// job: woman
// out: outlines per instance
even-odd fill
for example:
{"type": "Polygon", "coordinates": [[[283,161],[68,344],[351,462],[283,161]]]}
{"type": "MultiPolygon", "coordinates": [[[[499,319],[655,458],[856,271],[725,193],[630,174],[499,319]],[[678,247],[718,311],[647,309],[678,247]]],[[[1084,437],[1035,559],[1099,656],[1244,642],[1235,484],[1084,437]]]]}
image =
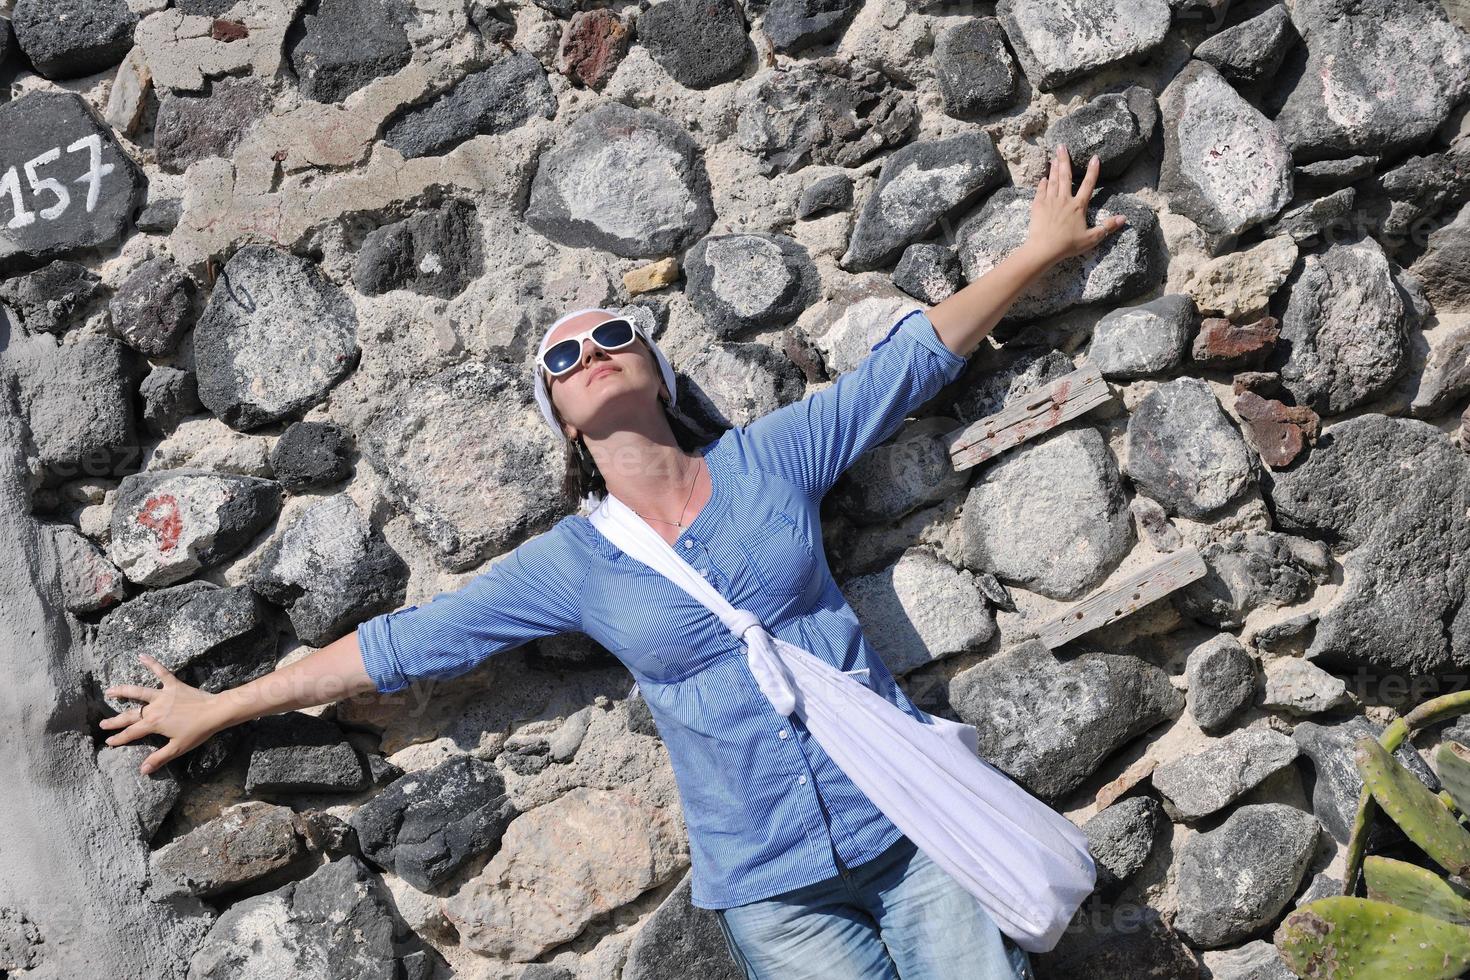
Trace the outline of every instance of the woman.
{"type": "MultiPolygon", "coordinates": [[[[141,765],[145,774],[240,721],[372,691],[395,692],[416,679],[457,677],[493,654],[541,636],[582,631],[618,656],[635,676],[671,758],[689,831],[693,904],[715,911],[732,956],[756,980],[970,980],[1030,975],[1026,954],[1000,933],[980,904],[925,856],[853,785],[796,718],[778,714],[756,686],[741,644],[714,616],[669,581],[616,549],[581,515],[569,515],[451,594],[368,620],[359,629],[301,660],[234,689],[211,695],[184,684],[149,656],[143,659],[163,687],[117,686],[106,693],[144,703],[100,723],[116,746],[155,732],[169,739],[141,765]]],[[[1060,147],[1033,203],[1027,241],[982,278],[926,313],[916,309],[901,319],[858,366],[825,389],[692,450],[679,445],[664,402],[673,402],[672,371],[655,344],[606,311],[581,311],[552,325],[537,351],[538,398],[549,423],[576,447],[578,466],[642,517],[737,606],[754,611],[769,631],[853,673],[901,709],[919,713],[873,650],[827,568],[817,519],[821,498],[855,458],[893,433],[907,415],[951,381],[1017,296],[1058,260],[1084,253],[1124,224],[1120,217],[1089,229],[1085,213],[1100,167],[1093,157],[1075,195],[1066,147],[1060,147]]]]}

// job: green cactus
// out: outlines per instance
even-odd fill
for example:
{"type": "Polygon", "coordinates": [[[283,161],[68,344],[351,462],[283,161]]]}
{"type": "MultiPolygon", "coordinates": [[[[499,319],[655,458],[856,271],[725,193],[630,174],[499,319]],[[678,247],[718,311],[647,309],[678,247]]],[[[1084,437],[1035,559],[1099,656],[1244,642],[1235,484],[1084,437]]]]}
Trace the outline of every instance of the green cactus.
{"type": "Polygon", "coordinates": [[[1375,802],[1403,831],[1410,840],[1452,874],[1463,875],[1470,871],[1470,836],[1440,799],[1391,756],[1390,751],[1369,736],[1356,742],[1355,759],[1375,802]]]}
{"type": "Polygon", "coordinates": [[[1470,924],[1470,898],[1450,882],[1429,870],[1404,862],[1379,856],[1368,856],[1364,863],[1364,874],[1369,898],[1432,916],[1447,921],[1463,925],[1470,924]]]}
{"type": "Polygon", "coordinates": [[[1326,980],[1404,980],[1451,980],[1470,968],[1470,929],[1420,912],[1379,901],[1348,896],[1333,896],[1309,903],[1288,915],[1272,937],[1283,960],[1299,977],[1326,980]]]}
{"type": "Polygon", "coordinates": [[[1464,813],[1470,813],[1470,749],[1455,742],[1442,742],[1435,753],[1435,762],[1441,783],[1452,799],[1457,809],[1464,813]]]}

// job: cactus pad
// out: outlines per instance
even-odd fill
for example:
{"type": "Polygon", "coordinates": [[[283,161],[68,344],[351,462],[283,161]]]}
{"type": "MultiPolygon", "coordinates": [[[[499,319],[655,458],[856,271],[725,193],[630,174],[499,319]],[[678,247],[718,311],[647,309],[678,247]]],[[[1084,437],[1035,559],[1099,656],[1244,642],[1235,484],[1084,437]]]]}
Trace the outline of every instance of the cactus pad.
{"type": "Polygon", "coordinates": [[[1440,799],[1391,756],[1389,751],[1371,737],[1364,737],[1356,743],[1355,762],[1376,803],[1400,828],[1411,841],[1452,874],[1463,875],[1470,871],[1470,836],[1440,799]]]}
{"type": "Polygon", "coordinates": [[[1378,856],[1369,856],[1365,860],[1363,869],[1369,898],[1399,906],[1447,921],[1463,925],[1470,924],[1470,898],[1445,879],[1431,871],[1408,863],[1378,856]]]}
{"type": "Polygon", "coordinates": [[[1382,902],[1346,896],[1333,896],[1309,903],[1288,915],[1272,937],[1284,962],[1300,977],[1316,980],[1405,980],[1451,980],[1470,967],[1470,928],[1382,902]]]}
{"type": "Polygon", "coordinates": [[[1447,741],[1440,744],[1435,753],[1436,769],[1442,784],[1462,813],[1470,813],[1470,749],[1453,741],[1447,741]]]}

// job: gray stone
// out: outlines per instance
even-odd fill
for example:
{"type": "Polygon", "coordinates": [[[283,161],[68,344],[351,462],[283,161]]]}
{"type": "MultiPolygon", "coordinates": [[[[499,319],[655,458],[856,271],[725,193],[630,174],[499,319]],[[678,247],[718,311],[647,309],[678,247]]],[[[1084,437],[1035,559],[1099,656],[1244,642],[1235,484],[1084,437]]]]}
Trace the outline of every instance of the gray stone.
{"type": "Polygon", "coordinates": [[[960,380],[961,394],[954,400],[954,411],[960,422],[968,424],[996,414],[1015,401],[1043,388],[1076,369],[1071,357],[1055,348],[1021,347],[1016,344],[1008,344],[993,355],[987,345],[981,345],[971,356],[971,366],[967,367],[960,380]]]}
{"type": "Polygon", "coordinates": [[[248,801],[226,808],[218,816],[152,852],[149,863],[162,893],[169,888],[169,894],[183,893],[208,898],[224,895],[247,885],[264,886],[300,870],[309,857],[298,818],[290,808],[259,801],[248,801]]]}
{"type": "Polygon", "coordinates": [[[145,844],[152,840],[180,797],[182,790],[180,782],[165,768],[146,775],[140,772],[140,766],[157,747],[142,741],[122,745],[101,747],[97,753],[97,768],[108,776],[119,806],[124,813],[132,813],[136,819],[138,839],[145,844]]]}
{"type": "Polygon", "coordinates": [[[59,524],[52,527],[62,588],[67,609],[75,613],[84,614],[97,612],[116,604],[127,596],[126,580],[120,571],[93,542],[69,524],[59,524]]]}
{"type": "Polygon", "coordinates": [[[1353,187],[1344,187],[1325,197],[1303,197],[1299,192],[1279,216],[1263,225],[1263,233],[1268,236],[1289,235],[1298,242],[1311,242],[1323,234],[1351,228],[1356,217],[1354,210],[1358,197],[1353,187]]]}
{"type": "Polygon", "coordinates": [[[466,76],[451,89],[425,104],[409,108],[389,122],[384,130],[383,142],[397,151],[406,159],[444,154],[477,135],[495,135],[518,128],[534,118],[552,118],[556,111],[556,102],[544,69],[534,57],[524,51],[504,55],[488,68],[466,76]]]}
{"type": "Polygon", "coordinates": [[[71,261],[59,260],[29,274],[0,282],[0,301],[18,317],[21,326],[29,333],[47,332],[59,335],[80,324],[102,291],[100,278],[86,267],[71,261]]]}
{"type": "Polygon", "coordinates": [[[29,162],[56,149],[58,156],[45,165],[36,164],[38,175],[57,184],[37,193],[20,192],[25,215],[16,214],[13,197],[0,198],[0,214],[7,222],[0,229],[0,268],[22,256],[27,263],[37,263],[79,251],[104,247],[118,240],[131,226],[133,214],[143,199],[144,176],[94,110],[78,96],[72,93],[37,91],[0,105],[0,179],[13,172],[24,187],[24,166],[29,162]],[[90,145],[101,149],[94,168],[90,145]]]}
{"type": "Polygon", "coordinates": [[[1463,206],[1452,221],[1430,232],[1424,252],[1411,264],[1410,271],[1424,283],[1426,293],[1436,306],[1449,309],[1470,307],[1470,204],[1463,206]]]}
{"type": "Polygon", "coordinates": [[[171,430],[185,417],[202,411],[203,407],[198,397],[196,376],[194,372],[166,366],[156,366],[139,384],[139,392],[143,402],[143,421],[153,433],[161,435],[171,430]]]}
{"type": "Polygon", "coordinates": [[[441,208],[415,214],[404,220],[376,229],[365,238],[353,269],[354,285],[364,295],[375,296],[394,289],[407,289],[420,294],[448,298],[456,296],[484,272],[481,230],[476,209],[466,202],[452,201],[441,208]]]}
{"type": "Polygon", "coordinates": [[[169,258],[161,256],[142,263],[128,275],[111,300],[110,311],[113,327],[131,347],[150,357],[165,357],[175,350],[184,336],[193,326],[197,315],[196,288],[193,279],[169,258]]]}
{"type": "Polygon", "coordinates": [[[1064,933],[1052,952],[1031,956],[1038,980],[1102,980],[1202,980],[1198,957],[1164,921],[1157,910],[1145,904],[1130,901],[1113,906],[1087,905],[1064,933]]]}
{"type": "Polygon", "coordinates": [[[896,677],[956,653],[979,648],[995,634],[995,623],[970,573],[956,569],[919,547],[906,551],[896,563],[876,573],[854,577],[843,584],[843,592],[862,625],[864,633],[883,653],[884,663],[896,677]]]}
{"type": "Polygon", "coordinates": [[[851,521],[861,525],[890,524],[921,507],[939,502],[964,488],[971,474],[954,468],[945,438],[958,427],[954,419],[932,415],[906,424],[892,438],[865,452],[841,476],[828,495],[836,509],[851,521]]]}
{"type": "Polygon", "coordinates": [[[1387,257],[1376,241],[1366,238],[1349,244],[1333,244],[1324,253],[1306,255],[1284,287],[1287,297],[1280,330],[1288,354],[1278,371],[1296,401],[1327,417],[1367,403],[1386,392],[1409,367],[1405,305],[1387,257]]]}
{"type": "Polygon", "coordinates": [[[1079,787],[1111,753],[1159,723],[1175,718],[1184,710],[1184,696],[1173,687],[1162,670],[1132,656],[1088,652],[1063,663],[1039,641],[1033,639],[956,674],[950,684],[949,701],[961,720],[978,728],[980,755],[1046,801],[1057,801],[1079,787]]]}
{"type": "Polygon", "coordinates": [[[280,485],[267,480],[200,469],[149,470],[125,476],[120,483],[112,513],[109,556],[134,583],[150,587],[169,585],[221,562],[243,549],[278,514],[282,497],[280,485]]]}
{"type": "Polygon", "coordinates": [[[1212,949],[1240,941],[1273,921],[1289,902],[1315,852],[1320,826],[1314,816],[1279,802],[1242,806],[1216,829],[1193,836],[1180,847],[1178,863],[1179,910],[1174,926],[1196,946],[1212,949]]]}
{"type": "Polygon", "coordinates": [[[1224,729],[1235,715],[1253,701],[1256,689],[1256,670],[1254,660],[1236,638],[1229,634],[1221,634],[1191,651],[1186,661],[1187,703],[1191,716],[1205,733],[1217,734],[1224,729]]]}
{"type": "Polygon", "coordinates": [[[460,754],[430,769],[408,773],[353,812],[349,822],[357,834],[364,856],[423,891],[432,891],[471,859],[498,845],[508,825],[519,813],[506,792],[503,778],[495,767],[477,758],[460,754]]]}
{"type": "Polygon", "coordinates": [[[943,139],[914,142],[897,150],[885,160],[876,185],[864,202],[840,265],[852,272],[871,271],[891,264],[909,244],[932,235],[941,220],[969,205],[1007,179],[1007,169],[989,136],[980,131],[943,139]]]}
{"type": "Polygon", "coordinates": [[[814,181],[803,192],[797,204],[797,218],[805,220],[826,211],[840,211],[849,208],[853,201],[853,191],[852,178],[846,174],[838,173],[826,176],[814,181]]]}
{"type": "Polygon", "coordinates": [[[762,31],[770,41],[774,50],[786,54],[792,54],[810,47],[831,42],[840,38],[861,4],[852,0],[772,0],[762,18],[762,31]]]}
{"type": "Polygon", "coordinates": [[[182,201],[177,198],[157,201],[150,201],[138,216],[136,223],[138,230],[151,233],[168,234],[177,226],[182,214],[182,201]]]}
{"type": "Polygon", "coordinates": [[[1330,558],[1321,544],[1270,532],[1232,532],[1224,539],[1207,543],[1199,550],[1207,568],[1205,576],[1192,582],[1173,594],[1177,608],[1186,615],[1219,629],[1233,629],[1243,626],[1250,611],[1265,606],[1286,606],[1305,600],[1311,593],[1316,583],[1325,582],[1330,576],[1330,558]]]}
{"type": "Polygon", "coordinates": [[[1192,298],[1182,294],[1169,294],[1136,306],[1119,308],[1105,315],[1094,327],[1088,355],[1105,378],[1127,380],[1172,372],[1182,364],[1199,317],[1192,298]]]}
{"type": "Polygon", "coordinates": [[[1380,235],[1392,238],[1426,234],[1434,228],[1428,219],[1459,205],[1470,198],[1470,140],[1461,139],[1444,152],[1410,157],[1384,173],[1364,190],[1367,219],[1380,235]]]}
{"type": "Polygon", "coordinates": [[[687,297],[702,316],[707,327],[718,337],[730,338],[755,330],[768,330],[793,322],[819,297],[819,274],[806,249],[789,236],[778,234],[736,233],[704,237],[689,250],[684,261],[687,297]]]}
{"type": "Polygon", "coordinates": [[[1232,425],[1207,384],[1198,378],[1182,377],[1159,386],[1137,405],[1128,420],[1126,473],[1142,491],[1160,503],[1169,513],[1199,519],[1236,499],[1249,485],[1252,473],[1251,456],[1238,430],[1232,425]]]}
{"type": "Polygon", "coordinates": [[[1274,945],[1264,940],[1254,940],[1235,949],[1223,951],[1216,956],[1207,960],[1211,973],[1211,980],[1295,980],[1296,974],[1287,966],[1274,945]]]}
{"type": "Polygon", "coordinates": [[[599,248],[625,258],[654,258],[681,251],[708,231],[714,217],[708,177],[698,146],[684,129],[665,116],[605,101],[570,123],[552,148],[541,154],[524,219],[533,229],[566,246],[599,248]],[[616,168],[606,166],[609,158],[621,161],[616,168]]]}
{"type": "Polygon", "coordinates": [[[800,400],[805,393],[806,382],[801,369],[767,345],[755,343],[715,342],[681,362],[679,372],[688,383],[679,383],[677,403],[683,411],[708,429],[746,425],[787,404],[800,400]]]}
{"type": "MultiPolygon", "coordinates": [[[[730,956],[716,913],[693,905],[691,901],[691,877],[686,874],[647,918],[629,943],[621,975],[628,980],[660,980],[672,977],[698,977],[702,980],[743,980],[744,971],[730,956]]],[[[563,978],[552,973],[532,974],[533,965],[519,980],[576,980],[570,976],[563,978]]]]}
{"type": "Polygon", "coordinates": [[[185,14],[192,16],[201,16],[218,17],[231,11],[239,0],[173,0],[173,6],[185,14]]]}
{"type": "Polygon", "coordinates": [[[312,792],[355,792],[368,788],[367,768],[340,728],[333,722],[297,711],[259,717],[252,729],[250,759],[245,781],[245,792],[253,797],[312,792]]]}
{"type": "Polygon", "coordinates": [[[307,645],[319,648],[346,634],[369,617],[398,607],[404,599],[408,577],[408,567],[346,493],[323,498],[306,507],[265,551],[252,583],[262,596],[285,607],[296,635],[307,645]]]}
{"type": "Polygon", "coordinates": [[[350,439],[347,432],[333,422],[297,422],[288,427],[271,449],[270,460],[273,477],[289,490],[295,492],[340,482],[352,473],[349,457],[350,439]]]}
{"type": "Polygon", "coordinates": [[[563,447],[550,437],[534,401],[525,372],[487,361],[467,361],[413,384],[390,410],[380,412],[359,437],[359,448],[385,478],[386,497],[405,512],[447,569],[466,571],[553,523],[561,510],[560,483],[565,464],[563,447]]]}
{"type": "Polygon", "coordinates": [[[1004,34],[998,21],[992,17],[974,17],[941,31],[934,44],[934,70],[945,112],[953,117],[964,119],[996,113],[1008,108],[1016,102],[1018,74],[1014,61],[1004,43],[1004,34]]]}
{"type": "Polygon", "coordinates": [[[664,0],[642,11],[636,22],[637,41],[668,74],[682,85],[695,89],[705,89],[739,77],[751,50],[743,9],[735,0],[664,0]]]}
{"type": "Polygon", "coordinates": [[[1164,134],[1164,155],[1157,188],[1168,196],[1171,210],[1186,216],[1208,232],[1232,237],[1275,216],[1291,200],[1293,191],[1292,157],[1277,128],[1260,111],[1240,97],[1225,79],[1204,61],[1193,61],[1176,76],[1159,98],[1164,134]]]}
{"type": "Polygon", "coordinates": [[[1325,667],[1366,668],[1414,676],[1470,666],[1470,602],[1466,602],[1466,584],[1470,579],[1470,499],[1470,460],[1443,432],[1428,423],[1369,414],[1334,424],[1300,464],[1273,475],[1269,495],[1278,522],[1284,529],[1311,531],[1348,552],[1343,561],[1343,584],[1323,612],[1307,655],[1325,667]]]}
{"type": "Polygon", "coordinates": [[[1346,682],[1328,673],[1310,661],[1299,657],[1283,657],[1269,664],[1266,669],[1266,687],[1262,703],[1263,707],[1299,716],[1315,714],[1332,709],[1346,702],[1346,682]]]}
{"type": "Polygon", "coordinates": [[[1249,728],[1239,730],[1212,742],[1199,753],[1170,760],[1157,766],[1152,773],[1153,784],[1168,800],[1182,820],[1192,821],[1219,811],[1275,773],[1292,764],[1299,754],[1298,747],[1289,736],[1268,728],[1249,728]]]}
{"type": "Polygon", "coordinates": [[[1448,328],[1442,336],[1424,337],[1430,349],[1413,395],[1410,410],[1413,417],[1431,419],[1452,411],[1470,390],[1470,317],[1465,317],[1459,325],[1448,328]]]}
{"type": "Polygon", "coordinates": [[[953,249],[949,246],[930,242],[919,242],[907,247],[895,268],[892,279],[897,287],[927,305],[935,305],[957,292],[963,285],[958,259],[953,249]]]}
{"type": "MultiPolygon", "coordinates": [[[[1164,277],[1165,261],[1157,236],[1158,222],[1153,210],[1129,195],[1115,195],[1104,204],[1088,209],[1088,224],[1094,226],[1115,214],[1122,215],[1128,223],[1088,253],[1059,261],[1018,296],[1002,321],[1032,321],[1084,304],[1117,303],[1153,289],[1164,277]]],[[[979,279],[1027,239],[1034,189],[1006,188],[994,192],[978,212],[965,220],[957,232],[957,249],[968,282],[979,279]]]]}
{"type": "Polygon", "coordinates": [[[356,341],[357,317],[351,301],[309,261],[269,246],[251,245],[241,249],[230,259],[195,330],[193,340],[200,399],[207,408],[232,427],[245,431],[288,418],[316,404],[356,367],[360,351],[356,341]],[[280,351],[293,351],[292,357],[283,361],[280,351]]]}
{"type": "Polygon", "coordinates": [[[1100,178],[1114,178],[1124,173],[1148,142],[1158,122],[1158,110],[1153,93],[1140,86],[1132,86],[1123,92],[1105,93],[1099,95],[1049,126],[1042,141],[1051,155],[1060,144],[1066,144],[1071,159],[1084,170],[1093,154],[1099,157],[1100,178]]]}
{"type": "Polygon", "coordinates": [[[1165,553],[1177,550],[1183,545],[1182,535],[1171,522],[1161,505],[1149,498],[1137,494],[1130,500],[1129,504],[1139,536],[1158,552],[1165,553]]]}
{"type": "Polygon", "coordinates": [[[1275,119],[1296,161],[1303,162],[1367,152],[1387,155],[1422,142],[1444,122],[1453,106],[1470,94],[1470,38],[1450,21],[1442,5],[1432,0],[1301,0],[1291,5],[1291,20],[1307,44],[1306,66],[1275,119]]]}
{"type": "Polygon", "coordinates": [[[133,395],[144,368],[139,357],[117,340],[91,335],[59,347],[51,337],[41,336],[29,342],[11,344],[2,357],[15,370],[19,383],[19,407],[28,423],[34,468],[48,487],[79,478],[104,477],[137,466],[139,451],[133,395]]]}
{"type": "Polygon", "coordinates": [[[259,80],[226,78],[216,82],[202,95],[168,92],[160,98],[154,133],[154,144],[159,167],[167,173],[182,173],[197,161],[214,157],[228,157],[258,120],[268,113],[271,103],[270,91],[259,80]]]}
{"type": "Polygon", "coordinates": [[[995,9],[1028,79],[1041,91],[1049,91],[1075,78],[1147,53],[1163,41],[1172,20],[1169,5],[1163,0],[1000,0],[995,9]]]}
{"type": "Polygon", "coordinates": [[[1294,168],[1294,184],[1299,188],[1320,191],[1329,191],[1341,188],[1372,175],[1380,159],[1379,155],[1356,155],[1350,157],[1300,163],[1294,168]]]}
{"type": "Polygon", "coordinates": [[[1159,803],[1151,797],[1141,796],[1125,799],[1107,807],[1088,820],[1082,827],[1097,868],[1097,889],[1104,895],[1115,893],[1123,884],[1143,867],[1152,852],[1160,828],[1167,825],[1167,819],[1159,803]]]}
{"type": "Polygon", "coordinates": [[[1194,48],[1194,57],[1211,65],[1231,83],[1244,86],[1253,85],[1274,76],[1280,67],[1287,51],[1297,38],[1286,8],[1283,4],[1275,4],[1256,16],[1211,36],[1194,48]]]}
{"type": "Polygon", "coordinates": [[[19,46],[40,75],[54,80],[75,78],[94,74],[119,63],[133,45],[133,32],[139,19],[125,0],[17,0],[11,15],[11,23],[19,46]]]}
{"type": "Polygon", "coordinates": [[[376,78],[394,73],[409,63],[411,48],[403,25],[411,14],[392,0],[313,0],[288,38],[286,52],[303,97],[322,103],[338,103],[376,78]]]}
{"type": "MultiPolygon", "coordinates": [[[[1336,841],[1345,845],[1350,837],[1363,784],[1354,756],[1356,742],[1364,737],[1377,738],[1382,730],[1363,716],[1355,716],[1341,721],[1322,723],[1304,720],[1295,724],[1291,736],[1316,769],[1312,788],[1313,812],[1336,841]]],[[[1439,783],[1411,743],[1404,742],[1393,756],[1433,792],[1439,791],[1439,783]]],[[[1390,821],[1378,819],[1369,827],[1368,850],[1377,850],[1391,838],[1390,821]]]]}
{"type": "MultiPolygon", "coordinates": [[[[202,582],[190,582],[178,586],[145,592],[113,609],[100,621],[95,638],[96,679],[100,690],[119,685],[159,686],[157,678],[137,658],[146,652],[185,683],[215,693],[247,682],[274,670],[278,633],[262,602],[247,585],[224,588],[202,582]]],[[[134,700],[102,696],[103,702],[116,713],[138,706],[134,700]]]]}
{"type": "Polygon", "coordinates": [[[912,94],[896,88],[880,70],[865,61],[833,57],[801,61],[781,70],[766,69],[740,84],[735,102],[742,106],[737,122],[736,138],[739,148],[756,156],[759,167],[767,177],[796,171],[809,164],[854,167],[883,151],[907,141],[917,128],[920,116],[912,94]]]}
{"type": "Polygon", "coordinates": [[[218,917],[203,944],[194,952],[188,963],[190,980],[246,980],[264,970],[277,977],[313,976],[328,980],[429,980],[442,965],[441,957],[429,951],[400,917],[393,896],[383,882],[353,855],[323,863],[306,878],[235,902],[218,917]]]}
{"type": "Polygon", "coordinates": [[[1055,599],[1077,598],[1100,581],[1126,556],[1133,542],[1132,524],[1117,467],[1101,435],[1093,428],[1078,428],[1047,436],[1017,448],[987,468],[966,497],[962,516],[966,567],[993,572],[1002,580],[1055,599]]]}

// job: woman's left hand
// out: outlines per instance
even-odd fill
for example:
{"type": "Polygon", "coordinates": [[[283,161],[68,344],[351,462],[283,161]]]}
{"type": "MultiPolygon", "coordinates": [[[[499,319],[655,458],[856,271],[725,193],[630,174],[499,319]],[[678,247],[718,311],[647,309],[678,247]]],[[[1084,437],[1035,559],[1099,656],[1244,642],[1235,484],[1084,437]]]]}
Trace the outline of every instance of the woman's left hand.
{"type": "Polygon", "coordinates": [[[1054,155],[1049,174],[1039,182],[1033,202],[1026,245],[1048,263],[1054,263],[1089,251],[1128,222],[1120,215],[1111,216],[1095,227],[1087,224],[1087,209],[1100,172],[1100,162],[1097,156],[1092,157],[1076,194],[1072,194],[1072,168],[1066,145],[1061,144],[1054,155]]]}

